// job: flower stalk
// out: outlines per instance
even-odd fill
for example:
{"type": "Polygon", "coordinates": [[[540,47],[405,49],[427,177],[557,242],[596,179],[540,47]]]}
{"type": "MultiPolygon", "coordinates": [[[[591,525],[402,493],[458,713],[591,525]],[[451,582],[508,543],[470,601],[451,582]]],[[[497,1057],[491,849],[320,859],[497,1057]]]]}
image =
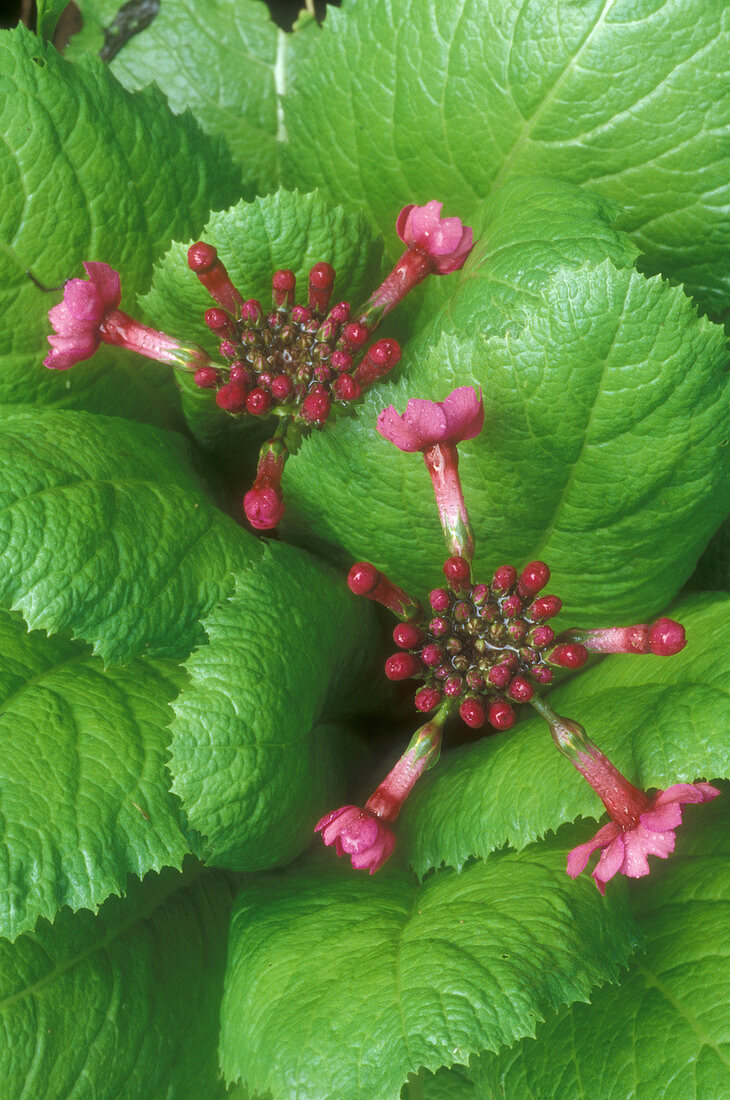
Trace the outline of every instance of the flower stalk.
{"type": "Polygon", "coordinates": [[[423,453],[423,457],[432,482],[440,520],[449,554],[471,561],[475,547],[474,533],[468,515],[458,471],[458,452],[455,444],[445,443],[436,443],[423,453]]]}

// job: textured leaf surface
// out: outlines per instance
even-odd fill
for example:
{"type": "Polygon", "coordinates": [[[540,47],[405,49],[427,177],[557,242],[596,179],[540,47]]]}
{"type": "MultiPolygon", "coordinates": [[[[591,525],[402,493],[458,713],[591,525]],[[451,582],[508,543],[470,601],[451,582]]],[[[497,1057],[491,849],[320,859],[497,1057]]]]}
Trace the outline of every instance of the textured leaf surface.
{"type": "Polygon", "coordinates": [[[460,445],[460,474],[477,541],[476,572],[485,577],[506,561],[519,565],[540,557],[553,569],[552,590],[562,598],[567,615],[589,623],[655,613],[675,597],[711,534],[730,507],[730,465],[725,441],[729,402],[726,341],[722,329],[701,318],[682,291],[657,278],[648,280],[627,266],[633,253],[606,223],[607,211],[571,187],[546,180],[516,183],[483,214],[484,241],[454,284],[455,290],[426,332],[407,345],[399,378],[366,394],[355,421],[333,424],[319,439],[307,441],[284,475],[291,534],[344,562],[366,558],[419,596],[439,581],[444,550],[430,482],[419,456],[400,452],[375,432],[376,413],[390,401],[402,412],[411,396],[442,400],[455,385],[479,384],[484,390],[485,428],[478,438],[460,445]],[[565,216],[573,198],[577,219],[565,216]]]}
{"type": "Polygon", "coordinates": [[[70,1096],[160,1100],[178,1097],[182,1100],[216,1100],[226,1094],[218,1075],[215,1050],[231,892],[229,881],[219,873],[202,873],[195,867],[186,875],[169,872],[133,886],[127,899],[109,898],[99,914],[62,912],[52,926],[42,919],[34,933],[25,935],[12,944],[0,939],[0,1010],[4,1039],[0,1056],[4,1094],[9,1097],[29,1096],[60,1100],[70,1096]]]}
{"type": "Polygon", "coordinates": [[[69,372],[51,372],[41,365],[47,352],[48,310],[61,296],[42,293],[24,273],[27,267],[48,287],[58,287],[65,279],[82,275],[81,260],[104,260],[122,272],[123,306],[133,311],[135,298],[149,283],[153,261],[164,252],[172,239],[197,232],[212,208],[224,206],[238,196],[239,176],[220,143],[204,136],[190,116],[173,118],[158,90],[134,96],[123,90],[100,62],[90,61],[73,66],[23,28],[0,33],[0,118],[3,137],[0,160],[4,199],[0,219],[0,305],[5,317],[0,354],[0,401],[7,403],[55,403],[168,424],[178,402],[167,371],[125,354],[105,350],[69,372]]]}
{"type": "Polygon", "coordinates": [[[230,590],[230,574],[261,553],[259,543],[213,506],[189,464],[187,448],[178,436],[127,421],[67,411],[7,410],[0,425],[0,600],[21,612],[31,628],[67,632],[92,643],[96,652],[106,659],[189,650],[199,637],[198,620],[230,590]]]}
{"type": "Polygon", "coordinates": [[[593,985],[615,977],[634,945],[632,923],[618,897],[603,905],[591,882],[570,883],[565,874],[562,854],[546,846],[518,855],[499,855],[460,874],[442,871],[419,886],[412,876],[392,866],[372,877],[357,875],[327,852],[321,864],[249,882],[236,903],[232,922],[222,1015],[220,1060],[227,1080],[241,1079],[254,1091],[270,1089],[274,1100],[295,1095],[303,1100],[325,1096],[397,1098],[408,1073],[465,1060],[473,1050],[498,1048],[532,1032],[550,1006],[586,998],[593,985]]]}
{"type": "MultiPolygon", "coordinates": [[[[194,0],[165,0],[151,24],[125,44],[112,62],[112,71],[125,87],[137,90],[153,81],[164,93],[173,111],[179,113],[189,108],[206,132],[221,135],[243,172],[244,186],[249,196],[275,189],[281,180],[287,137],[283,116],[283,99],[292,92],[300,59],[308,53],[316,41],[317,23],[308,19],[296,33],[286,33],[272,22],[267,5],[256,0],[207,0],[203,7],[194,0]]],[[[102,42],[101,28],[109,24],[118,4],[91,0],[82,0],[81,9],[89,25],[85,30],[84,49],[98,49],[102,42]]]]}
{"type": "MultiPolygon", "coordinates": [[[[337,273],[334,302],[346,296],[354,306],[365,299],[378,283],[383,245],[364,216],[327,203],[318,193],[281,192],[213,214],[200,235],[203,240],[214,245],[244,299],[258,298],[266,309],[271,301],[271,277],[278,268],[292,269],[298,281],[298,300],[306,305],[309,269],[319,261],[331,262],[337,273]]],[[[143,301],[146,311],[157,325],[207,347],[211,355],[219,359],[218,344],[203,321],[204,312],[213,304],[210,296],[187,266],[186,253],[189,242],[176,241],[155,269],[152,288],[143,301]]],[[[246,452],[273,430],[271,419],[260,422],[249,416],[237,421],[217,407],[212,391],[201,391],[188,375],[180,377],[185,417],[199,442],[214,449],[227,469],[240,467],[241,457],[236,451],[246,452]]]]}
{"type": "Polygon", "coordinates": [[[33,928],[39,915],[51,919],[61,907],[96,909],[109,894],[124,892],[128,873],[140,876],[164,866],[180,866],[191,845],[183,829],[178,804],[169,794],[169,778],[165,771],[171,712],[167,704],[176,696],[183,676],[173,661],[134,661],[123,668],[107,668],[85,646],[27,631],[18,615],[0,612],[0,648],[4,658],[0,674],[0,738],[4,746],[0,768],[0,934],[10,938],[33,928]]]}
{"type": "Polygon", "coordinates": [[[185,665],[190,680],[174,704],[171,770],[174,791],[181,798],[189,823],[206,838],[204,850],[207,861],[241,870],[264,869],[290,860],[310,842],[313,823],[343,794],[343,732],[330,722],[350,713],[361,700],[353,689],[368,663],[375,638],[372,611],[350,596],[342,577],[296,549],[270,542],[262,559],[236,580],[234,595],[203,620],[209,642],[194,652],[185,665]]]}
{"type": "Polygon", "coordinates": [[[588,0],[584,3],[546,5],[540,0],[509,0],[496,6],[487,0],[441,0],[436,7],[427,0],[350,0],[341,11],[330,10],[312,57],[302,63],[294,95],[284,103],[296,185],[323,187],[334,199],[368,207],[385,233],[393,229],[393,208],[438,197],[463,216],[469,216],[477,203],[511,176],[546,173],[584,184],[624,206],[623,223],[654,267],[686,282],[711,309],[728,302],[727,228],[728,176],[724,136],[729,102],[714,91],[725,84],[728,9],[724,4],[702,0],[588,0]]]}
{"type": "Polygon", "coordinates": [[[646,938],[646,953],[636,955],[622,984],[597,990],[590,1005],[578,1005],[553,1017],[538,1029],[537,1040],[520,1043],[499,1059],[479,1058],[475,1074],[480,1096],[500,1095],[555,1100],[570,1097],[579,1100],[622,1100],[630,1096],[650,1100],[698,1100],[725,1094],[730,1068],[730,1026],[726,1009],[730,993],[727,930],[730,919],[730,823],[726,795],[710,807],[688,807],[676,855],[659,876],[653,876],[636,895],[636,915],[646,938]]]}
{"type": "MultiPolygon", "coordinates": [[[[583,723],[589,735],[629,779],[643,787],[667,787],[676,782],[730,776],[730,699],[727,691],[730,651],[726,638],[730,596],[702,596],[677,606],[671,613],[686,625],[688,644],[683,652],[671,658],[625,655],[609,657],[548,694],[555,712],[583,723]]],[[[459,867],[472,855],[483,856],[506,843],[519,849],[545,832],[579,816],[599,818],[604,811],[597,797],[568,761],[554,749],[547,725],[537,716],[521,720],[512,732],[495,735],[452,753],[422,779],[405,808],[400,831],[415,870],[420,874],[442,862],[459,867]]]]}

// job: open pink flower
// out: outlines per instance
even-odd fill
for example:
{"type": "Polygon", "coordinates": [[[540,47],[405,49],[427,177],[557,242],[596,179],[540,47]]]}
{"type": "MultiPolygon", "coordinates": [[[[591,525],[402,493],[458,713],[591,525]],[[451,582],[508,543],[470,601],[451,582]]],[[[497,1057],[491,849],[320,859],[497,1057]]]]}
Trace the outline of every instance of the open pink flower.
{"type": "Polygon", "coordinates": [[[694,784],[681,783],[659,792],[648,803],[645,809],[636,816],[630,825],[613,820],[599,830],[591,840],[571,850],[567,862],[567,873],[574,878],[583,871],[593,851],[602,849],[600,858],[592,873],[600,892],[605,895],[605,883],[617,873],[636,878],[648,875],[650,871],[647,856],[652,854],[664,859],[673,852],[675,844],[674,830],[681,824],[681,807],[683,803],[703,803],[716,797],[722,792],[707,783],[702,782],[694,784]]]}
{"type": "Polygon", "coordinates": [[[395,848],[395,836],[386,823],[395,821],[417,780],[438,758],[440,752],[441,734],[448,708],[443,708],[414,734],[406,750],[368,800],[363,809],[350,805],[334,811],[320,820],[314,830],[321,832],[325,845],[335,845],[338,856],[349,854],[354,869],[369,869],[371,874],[384,864],[395,848]]]}
{"type": "Polygon", "coordinates": [[[102,343],[123,347],[145,357],[189,370],[204,369],[210,365],[210,358],[204,350],[194,345],[176,340],[139,322],[118,309],[121,298],[121,285],[119,273],[107,264],[100,262],[83,262],[89,279],[72,279],[66,282],[62,301],[47,313],[57,334],[48,336],[52,349],[44,361],[47,368],[64,370],[94,355],[102,343]]]}
{"type": "Polygon", "coordinates": [[[431,259],[434,272],[440,274],[448,274],[461,268],[473,247],[473,234],[471,229],[464,226],[458,217],[441,218],[442,203],[435,199],[422,206],[408,205],[402,209],[397,219],[396,228],[399,237],[407,245],[426,253],[431,259]]]}
{"type": "Polygon", "coordinates": [[[381,321],[411,290],[430,275],[445,275],[460,270],[474,245],[472,229],[464,226],[458,217],[440,218],[442,203],[434,199],[423,206],[408,205],[401,210],[396,222],[396,231],[407,247],[391,272],[363,306],[357,320],[370,326],[381,321]]]}
{"type": "Polygon", "coordinates": [[[686,803],[702,803],[717,797],[721,792],[706,782],[677,784],[651,797],[629,782],[626,778],[588,737],[580,723],[557,715],[543,698],[534,697],[532,704],[548,722],[555,745],[571,762],[597,794],[612,820],[600,829],[591,840],[571,850],[567,862],[567,874],[576,878],[584,869],[593,850],[602,849],[600,858],[592,873],[600,892],[605,895],[605,883],[618,872],[635,879],[649,874],[648,854],[666,858],[674,851],[675,841],[674,831],[681,823],[681,804],[686,803]]]}
{"type": "Polygon", "coordinates": [[[379,414],[376,425],[378,432],[402,451],[409,452],[426,451],[437,443],[453,444],[476,437],[482,429],[484,420],[483,396],[472,387],[461,387],[454,390],[441,402],[419,399],[410,399],[403,415],[398,414],[394,406],[388,406],[379,414]]]}
{"type": "Polygon", "coordinates": [[[338,856],[345,854],[350,856],[353,868],[360,870],[368,869],[371,875],[384,864],[393,852],[395,845],[395,836],[386,823],[377,816],[352,804],[329,813],[319,821],[314,830],[321,833],[325,845],[330,846],[334,844],[338,856]]]}
{"type": "Polygon", "coordinates": [[[120,274],[107,264],[99,262],[84,262],[84,266],[89,279],[72,279],[65,283],[63,300],[49,311],[49,318],[57,334],[48,337],[52,349],[43,364],[52,369],[64,370],[93,355],[102,342],[100,328],[107,311],[118,308],[121,298],[120,274]]]}

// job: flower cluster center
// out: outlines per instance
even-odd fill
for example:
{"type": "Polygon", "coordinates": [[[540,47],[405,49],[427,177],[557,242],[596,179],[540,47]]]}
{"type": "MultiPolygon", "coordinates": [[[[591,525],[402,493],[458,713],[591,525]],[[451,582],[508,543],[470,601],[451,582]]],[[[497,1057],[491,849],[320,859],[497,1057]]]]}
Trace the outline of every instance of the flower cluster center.
{"type": "Polygon", "coordinates": [[[350,303],[341,302],[329,308],[336,271],[327,263],[316,264],[309,272],[308,305],[295,305],[296,281],[293,272],[281,268],[272,278],[273,308],[267,314],[257,299],[243,300],[230,282],[212,247],[201,243],[189,251],[189,263],[219,302],[225,302],[228,308],[214,307],[205,312],[205,323],[219,339],[219,352],[226,366],[206,366],[195,372],[195,382],[202,388],[216,389],[216,403],[231,413],[286,415],[306,424],[321,425],[328,419],[334,402],[344,405],[359,398],[365,387],[392,368],[401,356],[395,340],[380,340],[365,351],[372,329],[363,322],[350,320],[350,303]]]}
{"type": "Polygon", "coordinates": [[[414,676],[424,681],[415,698],[417,709],[429,712],[447,698],[459,703],[461,717],[471,728],[479,728],[487,721],[496,729],[507,729],[515,722],[514,703],[527,702],[533,697],[536,685],[548,685],[554,676],[551,666],[578,667],[587,657],[581,645],[555,644],[555,633],[545,621],[558,613],[562,604],[556,596],[538,594],[550,576],[546,565],[540,562],[531,563],[520,575],[510,565],[497,569],[491,584],[471,584],[467,562],[459,558],[450,558],[444,568],[450,587],[433,589],[429,597],[432,615],[427,621],[412,619],[395,627],[394,639],[402,650],[386,663],[386,673],[394,680],[414,676]]]}

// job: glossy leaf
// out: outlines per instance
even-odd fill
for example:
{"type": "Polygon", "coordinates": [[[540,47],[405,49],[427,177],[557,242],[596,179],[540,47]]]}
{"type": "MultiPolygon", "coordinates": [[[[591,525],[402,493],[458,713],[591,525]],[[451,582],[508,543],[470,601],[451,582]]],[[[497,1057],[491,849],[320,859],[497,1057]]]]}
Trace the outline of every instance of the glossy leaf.
{"type": "Polygon", "coordinates": [[[725,83],[728,12],[725,5],[704,0],[590,0],[581,4],[546,5],[540,0],[509,0],[496,6],[487,0],[441,0],[436,8],[424,0],[349,0],[340,11],[330,9],[315,50],[301,65],[294,94],[284,105],[296,185],[323,187],[333,199],[367,206],[385,234],[392,231],[392,207],[439,198],[462,217],[469,217],[479,202],[512,176],[548,174],[579,183],[622,204],[622,223],[648,258],[649,267],[686,282],[710,310],[728,303],[727,152],[722,143],[728,117],[727,99],[711,92],[725,83]]]}
{"type": "MultiPolygon", "coordinates": [[[[256,0],[207,0],[203,8],[193,0],[164,0],[151,23],[126,41],[111,61],[112,71],[124,86],[134,91],[153,82],[162,90],[175,114],[189,109],[207,133],[221,135],[242,171],[247,196],[274,190],[282,180],[282,158],[286,156],[287,134],[283,116],[283,100],[292,94],[301,58],[307,55],[316,42],[318,28],[314,19],[304,17],[293,34],[281,30],[271,19],[267,5],[256,0]]],[[[73,53],[101,48],[104,38],[101,30],[110,25],[118,7],[116,0],[80,0],[85,22],[83,41],[74,45],[73,53]]]]}
{"type": "Polygon", "coordinates": [[[165,770],[171,713],[168,704],[178,692],[183,676],[174,661],[134,661],[122,668],[107,668],[82,645],[27,632],[18,615],[0,612],[0,637],[4,663],[0,672],[0,737],[5,747],[0,765],[0,815],[3,857],[0,863],[0,935],[10,938],[33,928],[39,915],[52,920],[60,907],[95,909],[110,893],[123,894],[129,874],[143,875],[166,866],[179,867],[194,843],[186,834],[177,803],[169,794],[169,777],[165,770]]]}
{"type": "Polygon", "coordinates": [[[260,544],[214,506],[190,465],[187,449],[180,437],[132,422],[68,411],[39,412],[20,408],[7,411],[0,425],[0,598],[8,606],[20,610],[31,628],[70,633],[93,644],[95,652],[106,659],[186,651],[200,638],[198,620],[230,590],[230,573],[260,555],[260,544]]]}
{"type": "Polygon", "coordinates": [[[371,609],[351,597],[342,578],[307,555],[283,544],[269,543],[261,560],[236,579],[234,594],[203,621],[208,641],[184,663],[190,680],[173,706],[177,717],[172,725],[171,768],[174,792],[180,797],[190,825],[205,837],[204,854],[208,862],[240,870],[256,870],[288,862],[310,842],[313,824],[344,792],[344,732],[334,724],[364,702],[357,682],[370,663],[375,634],[371,609]]]}
{"type": "Polygon", "coordinates": [[[620,984],[596,991],[589,1005],[577,1005],[550,1018],[538,1031],[536,1040],[518,1044],[500,1059],[479,1058],[474,1073],[479,1095],[538,1096],[545,1099],[597,1097],[615,1100],[638,1095],[650,1100],[695,1100],[724,1093],[730,1067],[730,1030],[725,1009],[730,991],[730,968],[727,955],[727,926],[730,919],[729,822],[726,794],[710,807],[689,807],[683,835],[672,863],[638,890],[635,907],[639,924],[646,938],[646,952],[636,955],[620,984]]]}
{"type": "Polygon", "coordinates": [[[184,876],[174,872],[151,876],[131,888],[127,899],[109,898],[99,914],[62,912],[53,925],[42,919],[33,934],[26,934],[12,944],[0,939],[0,1014],[5,1039],[0,1055],[3,1086],[6,1096],[85,1097],[114,1095],[129,1100],[143,1096],[156,1100],[174,1096],[184,1100],[218,1100],[225,1095],[216,1062],[215,1049],[232,885],[221,873],[203,873],[193,864],[184,876]]]}
{"type": "Polygon", "coordinates": [[[593,623],[655,614],[675,596],[711,535],[730,507],[730,465],[724,444],[730,399],[725,335],[720,328],[699,317],[684,293],[658,278],[648,280],[630,268],[633,252],[605,222],[610,211],[566,184],[531,180],[514,184],[485,210],[480,226],[485,236],[460,276],[454,276],[454,292],[430,325],[406,346],[398,379],[366,393],[355,422],[333,424],[319,439],[307,441],[285,473],[290,535],[343,562],[367,558],[418,597],[439,582],[444,550],[430,482],[419,455],[402,453],[375,432],[378,412],[389,402],[402,412],[411,397],[442,400],[454,386],[482,386],[486,426],[479,437],[459,445],[459,471],[477,542],[475,569],[486,580],[500,564],[546,559],[553,573],[551,588],[563,601],[567,617],[593,623]]]}
{"type": "Polygon", "coordinates": [[[564,874],[562,854],[545,846],[517,855],[499,855],[462,872],[440,872],[419,886],[413,877],[391,865],[373,877],[353,872],[328,851],[320,864],[250,881],[239,897],[233,915],[223,1004],[220,1057],[228,1081],[240,1078],[254,1091],[270,1090],[274,1100],[295,1095],[305,1100],[334,1095],[346,1100],[367,1095],[396,1100],[409,1072],[464,1061],[474,1050],[496,1050],[529,1033],[550,1006],[586,998],[595,984],[615,978],[635,944],[631,922],[618,896],[605,905],[591,882],[571,883],[564,874]]]}
{"type": "Polygon", "coordinates": [[[1,117],[4,139],[0,154],[4,200],[0,218],[0,304],[5,318],[0,353],[0,400],[5,403],[57,404],[168,424],[173,421],[178,401],[167,370],[108,348],[68,372],[49,371],[41,364],[48,351],[48,309],[61,299],[60,289],[45,295],[25,273],[28,268],[45,286],[59,288],[65,279],[83,275],[82,260],[104,260],[122,272],[123,306],[133,313],[136,295],[148,285],[153,261],[164,252],[173,238],[197,232],[211,209],[229,204],[239,192],[238,174],[219,143],[204,136],[190,116],[172,118],[160,93],[152,90],[134,96],[123,90],[100,62],[89,60],[74,67],[23,27],[0,33],[1,117]]]}

